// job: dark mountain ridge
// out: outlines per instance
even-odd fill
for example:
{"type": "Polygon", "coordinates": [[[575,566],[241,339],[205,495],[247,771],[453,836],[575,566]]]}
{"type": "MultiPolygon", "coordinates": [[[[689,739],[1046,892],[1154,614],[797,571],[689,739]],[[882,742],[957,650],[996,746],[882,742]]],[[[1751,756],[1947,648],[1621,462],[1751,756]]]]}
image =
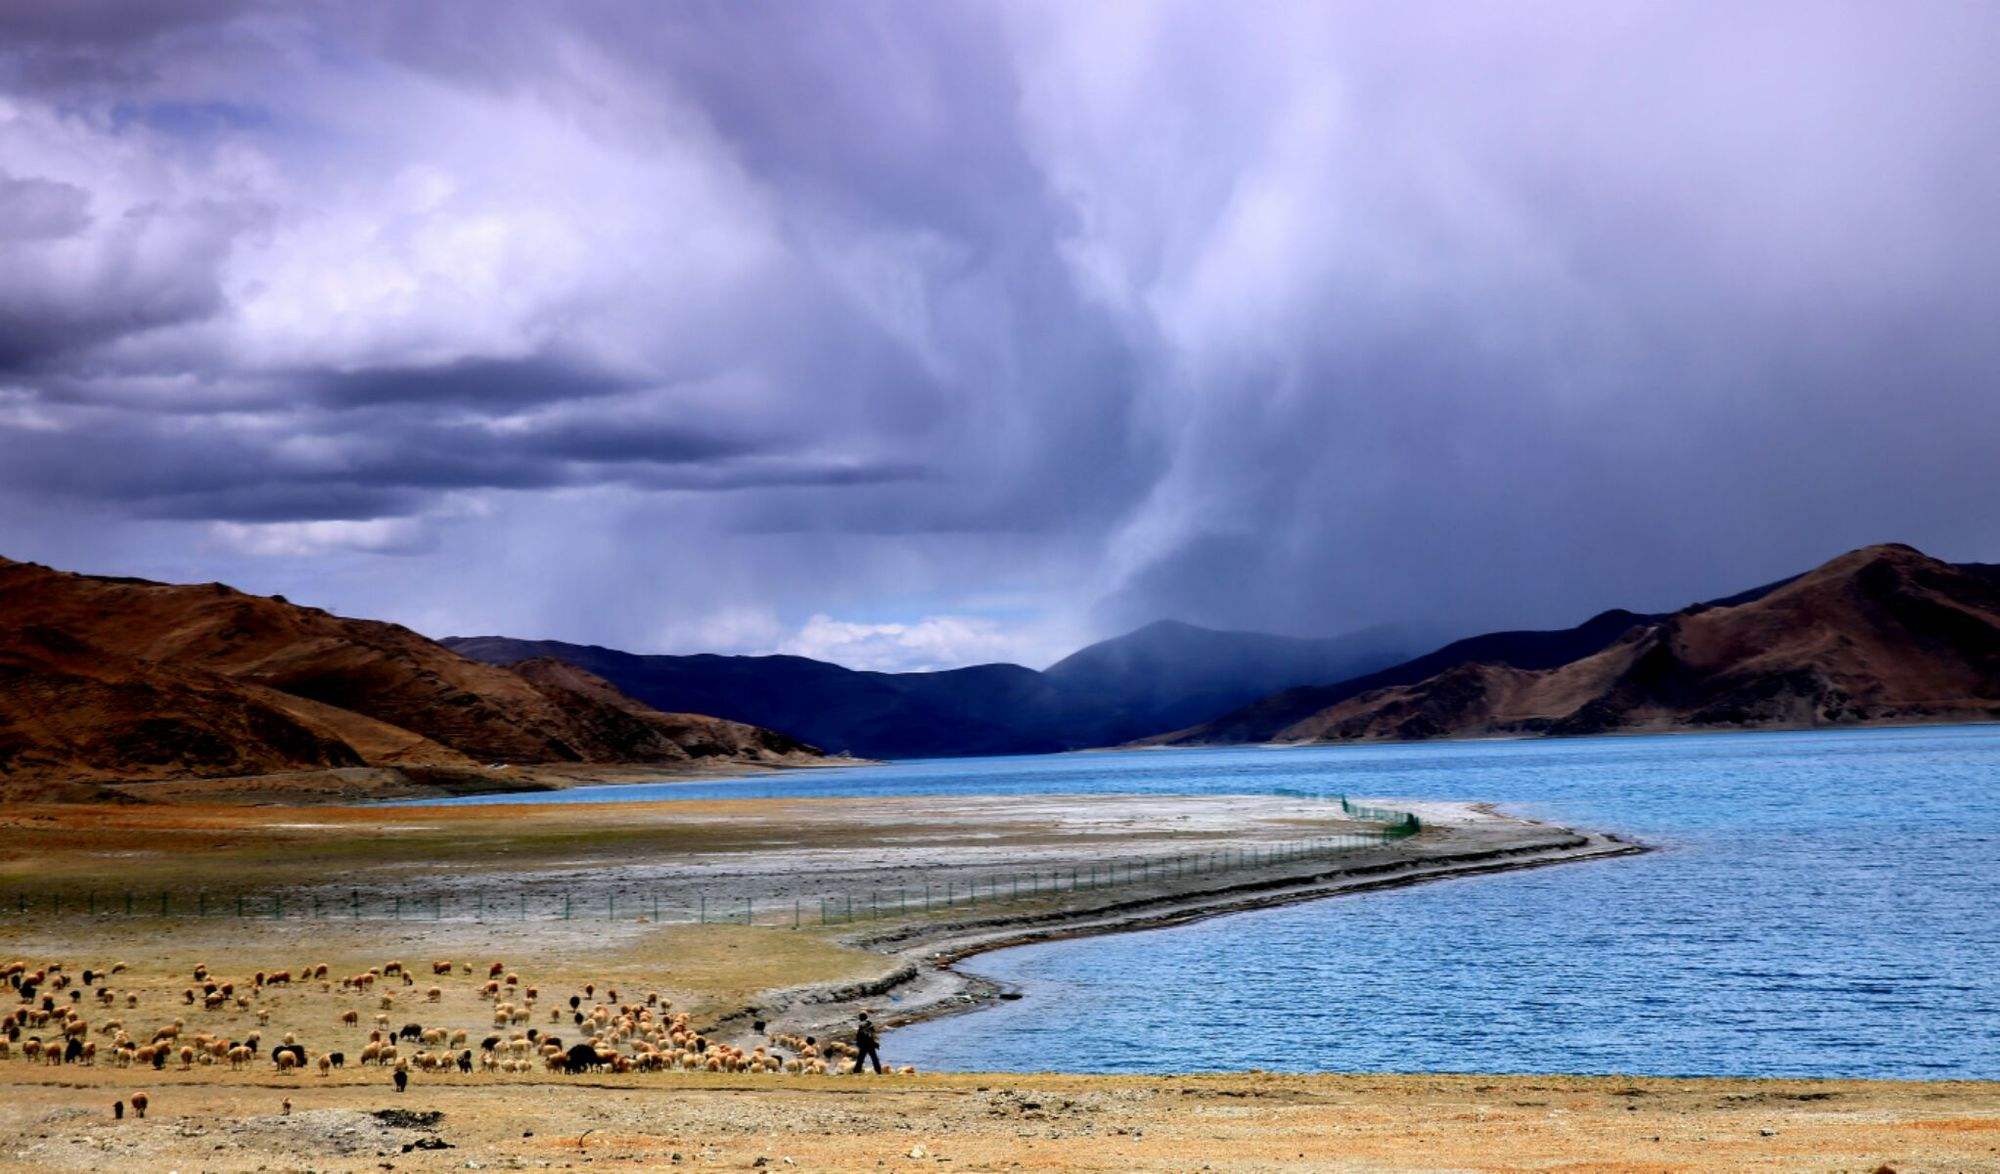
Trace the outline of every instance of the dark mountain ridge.
{"type": "Polygon", "coordinates": [[[554,658],[591,671],[636,699],[665,710],[692,709],[776,729],[825,748],[871,758],[908,758],[1051,752],[1114,744],[1173,728],[1289,685],[1348,676],[1392,663],[1406,654],[1407,640],[1388,628],[1320,640],[1210,630],[1169,620],[1090,646],[1041,672],[1014,664],[989,664],[936,672],[891,673],[856,670],[797,656],[643,655],[595,646],[494,637],[447,638],[442,643],[465,656],[502,666],[536,658],[554,658]]]}

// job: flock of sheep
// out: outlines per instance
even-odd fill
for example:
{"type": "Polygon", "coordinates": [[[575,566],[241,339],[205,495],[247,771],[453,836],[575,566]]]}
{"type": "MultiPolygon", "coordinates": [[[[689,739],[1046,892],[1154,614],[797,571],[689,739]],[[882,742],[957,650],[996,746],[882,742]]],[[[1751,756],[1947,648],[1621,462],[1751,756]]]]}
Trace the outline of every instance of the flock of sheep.
{"type": "MultiPolygon", "coordinates": [[[[309,1051],[290,1030],[265,1053],[262,1028],[272,1018],[267,992],[316,986],[321,993],[369,1002],[367,1036],[353,1046],[355,1063],[388,1069],[399,1092],[407,1086],[410,1073],[550,1073],[670,1071],[819,1074],[846,1070],[855,1050],[844,1043],[780,1034],[748,1050],[705,1038],[656,991],[628,1000],[594,982],[544,1008],[538,990],[499,962],[489,963],[476,995],[490,1004],[492,1030],[472,1048],[469,1030],[407,1022],[392,1030],[392,1014],[401,999],[423,1006],[441,1004],[446,979],[476,980],[473,965],[437,959],[429,964],[430,981],[419,993],[417,976],[399,960],[346,977],[331,978],[327,964],[256,972],[246,979],[226,980],[197,964],[168,1021],[148,1030],[128,1028],[126,1018],[141,1009],[139,992],[113,990],[112,981],[129,970],[125,963],[73,973],[59,963],[8,962],[0,972],[19,1004],[0,1018],[0,1058],[52,1065],[96,1063],[188,1071],[221,1066],[236,1069],[264,1061],[285,1074],[315,1068],[322,1077],[348,1063],[344,1050],[309,1051]],[[230,1032],[247,1014],[257,1025],[238,1036],[230,1032]],[[547,1026],[575,1034],[572,1040],[534,1025],[539,1017],[547,1026]],[[221,1017],[231,1022],[203,1025],[198,1018],[221,1017]]],[[[351,1003],[336,1016],[340,1027],[360,1032],[364,1008],[351,1003]]],[[[133,1094],[134,1109],[144,1117],[146,1095],[133,1094]]]]}

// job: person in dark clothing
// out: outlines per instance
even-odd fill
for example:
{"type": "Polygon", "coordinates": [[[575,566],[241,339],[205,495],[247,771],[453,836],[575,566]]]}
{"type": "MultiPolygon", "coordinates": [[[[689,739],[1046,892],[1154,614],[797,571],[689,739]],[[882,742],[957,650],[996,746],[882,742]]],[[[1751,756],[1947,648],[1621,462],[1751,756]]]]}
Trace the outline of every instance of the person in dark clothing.
{"type": "Polygon", "coordinates": [[[861,1011],[855,1035],[856,1054],[853,1073],[862,1073],[864,1061],[872,1062],[874,1071],[879,1076],[883,1070],[878,1051],[879,1044],[876,1030],[867,1013],[861,1011]]]}

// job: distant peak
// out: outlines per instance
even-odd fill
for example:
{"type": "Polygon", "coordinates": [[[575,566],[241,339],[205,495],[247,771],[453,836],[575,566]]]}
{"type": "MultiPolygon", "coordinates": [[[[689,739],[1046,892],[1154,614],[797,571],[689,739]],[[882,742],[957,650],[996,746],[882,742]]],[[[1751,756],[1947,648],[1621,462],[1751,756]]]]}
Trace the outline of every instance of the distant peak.
{"type": "Polygon", "coordinates": [[[1808,573],[1808,577],[1826,574],[1851,573],[1871,566],[1925,564],[1937,561],[1915,547],[1901,543],[1882,543],[1858,548],[1834,558],[1808,573]]]}

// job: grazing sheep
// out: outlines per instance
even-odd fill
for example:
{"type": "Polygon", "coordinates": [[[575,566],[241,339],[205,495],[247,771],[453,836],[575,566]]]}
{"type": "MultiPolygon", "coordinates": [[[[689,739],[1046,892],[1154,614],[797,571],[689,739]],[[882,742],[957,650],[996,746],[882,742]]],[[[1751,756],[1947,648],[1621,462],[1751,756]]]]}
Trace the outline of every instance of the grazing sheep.
{"type": "Polygon", "coordinates": [[[289,1098],[285,1098],[282,1102],[281,1107],[281,1115],[290,1116],[292,1108],[292,1102],[289,1098]]]}
{"type": "Polygon", "coordinates": [[[323,1077],[328,1076],[332,1067],[331,1055],[323,1053],[317,1060],[318,1073],[323,1077]]]}
{"type": "Polygon", "coordinates": [[[134,1092],[130,1099],[131,1104],[137,1118],[144,1119],[149,1103],[149,1096],[144,1092],[134,1092]]]}
{"type": "Polygon", "coordinates": [[[333,1068],[340,1069],[344,1068],[344,1063],[345,1057],[343,1052],[337,1051],[327,1054],[333,1068]]]}
{"type": "Polygon", "coordinates": [[[393,1073],[394,1084],[398,1093],[403,1093],[407,1088],[409,1077],[406,1069],[399,1067],[393,1073]]]}
{"type": "Polygon", "coordinates": [[[122,1120],[124,1116],[125,1105],[123,1100],[114,1101],[113,1111],[114,1113],[114,1119],[122,1120]]]}
{"type": "Polygon", "coordinates": [[[426,998],[428,1002],[435,1003],[440,1001],[443,993],[441,987],[433,986],[426,991],[426,998]]]}
{"type": "Polygon", "coordinates": [[[439,960],[432,963],[432,971],[433,975],[440,975],[447,976],[451,974],[453,970],[453,963],[448,960],[439,960]]]}
{"type": "Polygon", "coordinates": [[[358,1011],[350,1009],[342,1013],[340,1020],[342,1024],[348,1026],[354,1026],[358,1025],[358,1011]]]}
{"type": "Polygon", "coordinates": [[[498,978],[506,971],[503,962],[495,961],[490,964],[488,972],[489,978],[498,978]]]}

